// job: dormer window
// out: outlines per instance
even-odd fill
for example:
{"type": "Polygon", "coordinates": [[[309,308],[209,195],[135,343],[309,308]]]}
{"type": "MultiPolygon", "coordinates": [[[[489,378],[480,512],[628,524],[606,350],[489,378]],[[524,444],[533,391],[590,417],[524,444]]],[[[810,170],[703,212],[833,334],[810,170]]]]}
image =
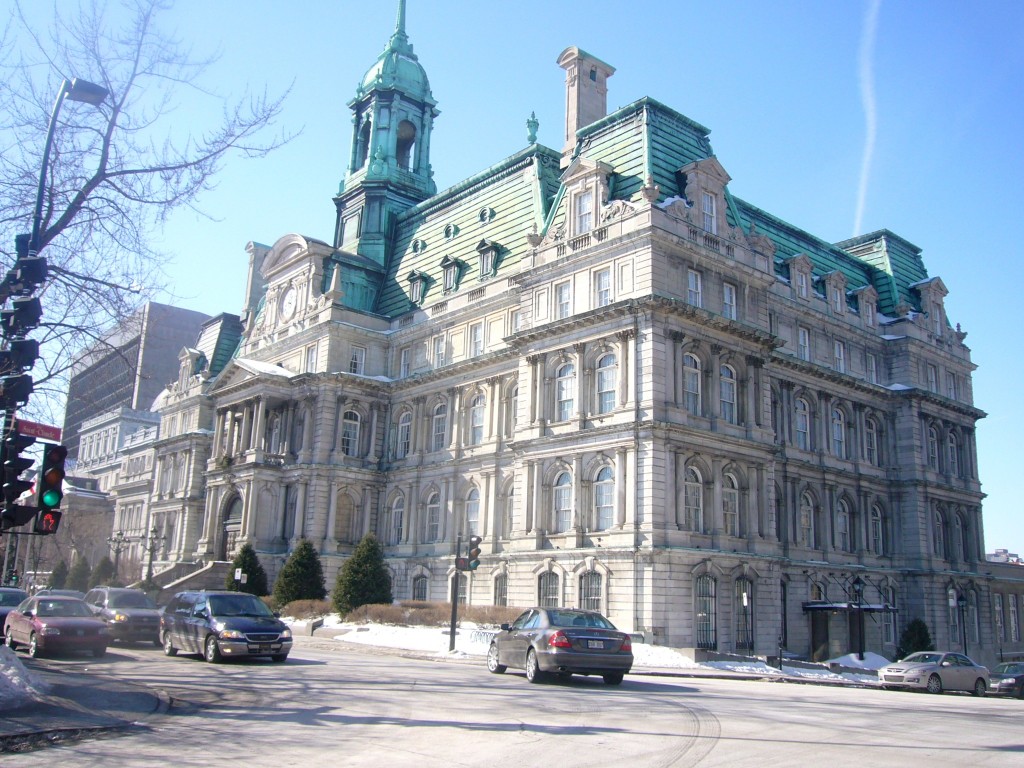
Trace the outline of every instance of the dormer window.
{"type": "Polygon", "coordinates": [[[444,234],[445,240],[449,241],[455,238],[459,233],[459,227],[453,224],[447,224],[444,229],[444,234]]]}
{"type": "Polygon", "coordinates": [[[593,216],[594,212],[593,195],[592,191],[588,190],[582,192],[575,196],[574,201],[574,234],[580,235],[590,231],[593,227],[593,216]]]}
{"type": "Polygon", "coordinates": [[[805,271],[799,271],[796,276],[797,290],[798,296],[801,298],[807,298],[809,294],[809,277],[805,271]]]}
{"type": "Polygon", "coordinates": [[[862,306],[864,321],[868,327],[875,327],[877,322],[876,311],[876,307],[874,303],[869,301],[865,301],[863,307],[862,306]]]}
{"type": "Polygon", "coordinates": [[[702,204],[703,226],[706,231],[712,234],[717,234],[716,199],[711,193],[704,191],[702,194],[702,204]]]}
{"type": "Polygon", "coordinates": [[[843,313],[843,300],[842,291],[837,287],[832,287],[832,299],[833,311],[838,314],[843,313]]]}
{"type": "Polygon", "coordinates": [[[443,291],[447,293],[455,291],[458,286],[461,269],[461,265],[459,261],[447,255],[442,261],[441,265],[443,272],[443,291]]]}
{"type": "Polygon", "coordinates": [[[942,305],[937,302],[933,304],[930,314],[932,321],[932,330],[935,336],[942,336],[943,326],[943,314],[942,305]]]}
{"type": "Polygon", "coordinates": [[[428,279],[427,275],[417,270],[413,270],[409,274],[407,278],[410,288],[410,302],[417,305],[423,301],[426,291],[428,279]]]}
{"type": "Polygon", "coordinates": [[[488,240],[481,240],[476,249],[479,255],[479,280],[486,280],[495,276],[497,267],[499,246],[498,244],[488,240]]]}

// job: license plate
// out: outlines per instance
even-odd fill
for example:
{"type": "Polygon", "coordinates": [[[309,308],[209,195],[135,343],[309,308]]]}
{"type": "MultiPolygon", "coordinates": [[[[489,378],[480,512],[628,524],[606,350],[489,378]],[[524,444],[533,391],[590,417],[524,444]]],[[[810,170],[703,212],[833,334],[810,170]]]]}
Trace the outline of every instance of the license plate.
{"type": "Polygon", "coordinates": [[[604,645],[603,641],[599,640],[587,640],[587,647],[590,649],[603,649],[604,645]]]}
{"type": "Polygon", "coordinates": [[[271,648],[271,644],[261,644],[257,646],[258,652],[263,653],[270,652],[271,648]]]}

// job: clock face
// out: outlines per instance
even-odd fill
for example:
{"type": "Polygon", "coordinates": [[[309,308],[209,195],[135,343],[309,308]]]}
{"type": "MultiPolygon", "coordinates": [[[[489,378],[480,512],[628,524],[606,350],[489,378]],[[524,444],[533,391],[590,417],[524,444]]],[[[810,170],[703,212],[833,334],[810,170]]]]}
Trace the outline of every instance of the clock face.
{"type": "Polygon", "coordinates": [[[289,319],[295,312],[297,301],[297,290],[293,287],[289,287],[284,293],[280,302],[280,313],[282,318],[289,319]]]}

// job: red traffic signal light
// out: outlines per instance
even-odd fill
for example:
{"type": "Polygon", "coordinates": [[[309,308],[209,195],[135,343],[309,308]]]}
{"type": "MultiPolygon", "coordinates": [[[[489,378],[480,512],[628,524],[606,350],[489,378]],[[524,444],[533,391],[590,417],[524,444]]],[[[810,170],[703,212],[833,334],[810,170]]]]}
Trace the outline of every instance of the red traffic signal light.
{"type": "Polygon", "coordinates": [[[480,547],[482,542],[482,537],[474,535],[469,537],[467,557],[468,561],[467,566],[468,570],[476,570],[480,564],[479,560],[481,553],[480,547]]]}
{"type": "Polygon", "coordinates": [[[48,535],[55,534],[59,527],[62,516],[61,510],[40,510],[35,522],[34,532],[41,535],[48,535]]]}

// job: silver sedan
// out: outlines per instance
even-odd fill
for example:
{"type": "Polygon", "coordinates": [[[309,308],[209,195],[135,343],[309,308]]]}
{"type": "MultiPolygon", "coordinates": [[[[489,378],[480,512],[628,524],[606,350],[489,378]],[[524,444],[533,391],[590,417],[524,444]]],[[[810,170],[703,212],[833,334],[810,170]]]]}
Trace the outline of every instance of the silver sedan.
{"type": "Polygon", "coordinates": [[[963,654],[952,652],[928,651],[914,653],[901,660],[888,665],[878,670],[879,683],[886,688],[900,688],[923,689],[936,694],[946,691],[967,691],[976,696],[984,696],[989,686],[989,672],[987,668],[977,664],[963,654]]]}

